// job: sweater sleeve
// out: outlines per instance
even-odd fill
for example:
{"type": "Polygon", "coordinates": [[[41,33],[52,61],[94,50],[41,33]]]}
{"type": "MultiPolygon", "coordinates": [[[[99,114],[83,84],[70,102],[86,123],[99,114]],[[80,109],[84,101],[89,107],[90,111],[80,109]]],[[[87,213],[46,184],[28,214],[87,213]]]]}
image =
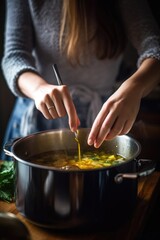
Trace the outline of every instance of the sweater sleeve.
{"type": "Polygon", "coordinates": [[[139,56],[137,63],[138,68],[142,62],[147,58],[155,58],[160,61],[160,30],[156,21],[147,2],[147,0],[120,0],[119,2],[123,21],[126,33],[130,41],[137,51],[137,52],[139,56]]]}
{"type": "Polygon", "coordinates": [[[34,49],[33,42],[33,31],[30,12],[29,9],[28,1],[24,1],[18,0],[6,0],[6,17],[5,32],[4,55],[2,59],[2,67],[3,73],[9,87],[13,93],[17,96],[24,96],[19,90],[17,84],[17,80],[19,76],[22,72],[28,71],[32,71],[38,74],[38,72],[35,66],[35,62],[32,53],[33,47],[34,49]]]}

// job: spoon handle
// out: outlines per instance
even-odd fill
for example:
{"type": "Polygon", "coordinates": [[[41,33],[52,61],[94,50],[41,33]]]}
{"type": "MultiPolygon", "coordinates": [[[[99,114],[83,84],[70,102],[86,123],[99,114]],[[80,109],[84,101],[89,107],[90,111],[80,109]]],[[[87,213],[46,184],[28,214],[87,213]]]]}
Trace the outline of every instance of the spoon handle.
{"type": "MultiPolygon", "coordinates": [[[[59,86],[64,84],[63,83],[63,82],[60,75],[58,68],[56,64],[53,64],[52,66],[56,79],[57,83],[59,86]]],[[[78,131],[75,131],[74,134],[75,134],[75,138],[78,139],[78,131]]]]}
{"type": "Polygon", "coordinates": [[[58,85],[63,85],[63,81],[62,80],[58,69],[56,64],[54,64],[53,66],[52,64],[53,71],[54,71],[57,82],[58,85]]]}

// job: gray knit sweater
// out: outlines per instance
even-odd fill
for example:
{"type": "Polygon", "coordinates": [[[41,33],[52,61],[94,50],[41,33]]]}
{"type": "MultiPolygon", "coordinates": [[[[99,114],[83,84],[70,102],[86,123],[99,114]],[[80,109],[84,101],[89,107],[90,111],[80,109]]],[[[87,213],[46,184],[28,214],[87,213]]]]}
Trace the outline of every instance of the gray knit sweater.
{"type": "MultiPolygon", "coordinates": [[[[109,94],[115,83],[122,57],[122,55],[116,59],[97,60],[94,56],[90,56],[90,60],[86,66],[80,67],[82,66],[73,67],[69,64],[65,56],[61,56],[59,52],[58,42],[58,38],[60,26],[60,15],[62,0],[24,0],[22,4],[22,0],[7,0],[7,13],[5,39],[5,49],[2,64],[3,72],[9,87],[14,94],[18,96],[23,96],[19,90],[16,83],[19,75],[23,72],[29,70],[33,71],[39,74],[47,81],[51,83],[55,83],[53,73],[51,66],[53,63],[57,63],[64,83],[69,86],[71,92],[76,90],[83,101],[92,102],[92,111],[99,108],[99,96],[103,96],[109,94]]],[[[121,4],[121,13],[123,18],[125,29],[129,39],[139,54],[138,67],[144,59],[150,57],[156,58],[160,60],[160,34],[159,29],[147,5],[145,0],[120,0],[121,4]]]]}

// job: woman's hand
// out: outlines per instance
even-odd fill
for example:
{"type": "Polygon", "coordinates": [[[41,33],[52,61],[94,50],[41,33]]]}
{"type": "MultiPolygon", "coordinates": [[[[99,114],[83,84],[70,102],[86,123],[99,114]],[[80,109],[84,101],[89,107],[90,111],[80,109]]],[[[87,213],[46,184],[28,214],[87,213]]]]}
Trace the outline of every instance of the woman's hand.
{"type": "Polygon", "coordinates": [[[80,123],[79,119],[77,115],[76,110],[71,97],[69,93],[68,89],[66,85],[59,86],[47,84],[45,83],[46,84],[40,86],[34,93],[34,98],[35,104],[38,110],[42,112],[42,113],[46,119],[54,119],[56,118],[63,117],[68,114],[70,130],[75,131],[76,131],[78,126],[80,123]]]}
{"type": "Polygon", "coordinates": [[[61,117],[68,115],[68,121],[71,131],[76,131],[80,123],[74,104],[68,90],[67,86],[65,85],[60,86],[49,84],[39,76],[37,74],[30,72],[24,72],[19,78],[18,82],[21,92],[35,101],[36,108],[43,114],[46,119],[53,119],[61,117]]]}
{"type": "Polygon", "coordinates": [[[127,134],[130,130],[132,127],[138,113],[140,105],[141,97],[140,91],[136,91],[136,87],[135,89],[129,86],[128,82],[127,81],[122,84],[122,86],[103,104],[102,108],[96,118],[91,129],[91,131],[89,135],[88,142],[89,145],[93,145],[97,148],[102,144],[104,140],[108,140],[113,138],[117,136],[118,135],[127,134]]]}
{"type": "Polygon", "coordinates": [[[160,61],[153,58],[149,58],[144,60],[139,68],[135,73],[122,84],[119,88],[104,104],[98,115],[95,120],[91,129],[88,139],[88,144],[93,145],[97,148],[102,144],[104,140],[108,140],[113,138],[119,135],[126,134],[130,131],[137,116],[140,106],[141,99],[150,93],[153,88],[159,84],[160,80],[160,61]]]}

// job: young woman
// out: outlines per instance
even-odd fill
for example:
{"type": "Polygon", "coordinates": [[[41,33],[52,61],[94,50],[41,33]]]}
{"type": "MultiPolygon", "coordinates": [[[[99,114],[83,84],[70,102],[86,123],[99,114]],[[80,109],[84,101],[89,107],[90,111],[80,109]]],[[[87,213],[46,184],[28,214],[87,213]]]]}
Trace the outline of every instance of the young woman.
{"type": "Polygon", "coordinates": [[[2,67],[5,78],[11,90],[17,97],[15,107],[9,123],[4,141],[14,137],[24,136],[34,132],[43,130],[70,127],[71,131],[76,131],[78,127],[92,127],[88,139],[88,144],[97,147],[101,145],[104,140],[110,139],[118,135],[126,134],[130,131],[138,113],[141,101],[158,83],[160,79],[160,31],[145,0],[63,0],[27,0],[22,2],[21,0],[8,0],[6,6],[7,13],[6,16],[5,49],[2,63],[2,67]],[[137,64],[137,71],[131,76],[123,82],[119,89],[114,92],[113,91],[125,48],[128,41],[131,41],[139,56],[137,64]],[[52,68],[54,62],[58,66],[64,85],[57,86],[52,68]]]}

